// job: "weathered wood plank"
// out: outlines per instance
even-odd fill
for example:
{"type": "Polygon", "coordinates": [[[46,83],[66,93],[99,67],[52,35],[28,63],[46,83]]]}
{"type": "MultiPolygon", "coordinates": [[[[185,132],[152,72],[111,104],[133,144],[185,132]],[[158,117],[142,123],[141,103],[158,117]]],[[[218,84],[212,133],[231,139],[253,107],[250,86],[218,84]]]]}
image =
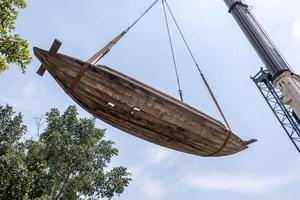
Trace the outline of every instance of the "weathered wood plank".
{"type": "MultiPolygon", "coordinates": [[[[58,41],[60,40],[55,39],[51,47],[50,46],[49,54],[51,55],[55,55],[58,51],[62,44],[62,42],[58,41]]],[[[46,68],[44,64],[42,64],[39,68],[37,72],[37,74],[40,74],[38,75],[43,76],[46,71],[46,68]]]]}
{"type": "MultiPolygon", "coordinates": [[[[98,98],[96,97],[102,97],[99,99],[106,99],[106,102],[112,102],[117,105],[115,106],[120,106],[124,108],[127,105],[119,101],[115,101],[117,100],[112,97],[107,95],[99,90],[95,89],[95,84],[91,84],[89,83],[93,83],[97,80],[86,80],[87,78],[86,76],[78,86],[82,87],[83,88],[78,88],[75,90],[81,90],[85,92],[80,96],[82,97],[86,92],[89,97],[93,97],[93,101],[98,101],[100,100],[94,100],[98,98]],[[80,84],[89,84],[83,86],[80,84]]],[[[225,135],[224,134],[224,138],[218,139],[210,138],[214,144],[215,145],[219,145],[220,147],[223,143],[225,135]]],[[[168,125],[173,127],[173,129],[183,129],[177,125],[171,124],[168,125]]],[[[110,90],[110,92],[115,94],[119,96],[122,96],[122,94],[118,94],[118,92],[113,90],[110,90]]],[[[128,105],[127,108],[127,113],[130,113],[132,109],[134,106],[129,107],[128,105]]],[[[62,76],[60,77],[66,79],[67,76],[69,72],[65,74],[60,75],[62,76]]],[[[195,135],[194,139],[194,141],[202,137],[199,135],[195,135]]],[[[157,118],[155,122],[158,123],[162,121],[164,121],[158,118],[157,118]]],[[[152,118],[147,120],[149,121],[154,121],[154,119],[152,118]]],[[[147,116],[143,115],[144,119],[147,119],[147,116]]],[[[158,132],[162,127],[158,128],[157,129],[158,132]]],[[[151,115],[153,116],[157,117],[157,115],[151,115]]],[[[119,87],[118,90],[122,90],[119,87]]],[[[102,78],[103,77],[99,77],[99,79],[102,78]]],[[[146,112],[142,112],[140,113],[144,113],[146,112]]],[[[162,124],[159,126],[163,126],[162,124]]],[[[150,115],[148,118],[151,117],[150,115]]],[[[149,114],[148,111],[147,114],[149,114]]],[[[200,125],[196,126],[199,127],[199,126],[200,125]]]]}
{"type": "MultiPolygon", "coordinates": [[[[151,142],[155,142],[155,138],[160,136],[164,136],[169,139],[166,140],[173,140],[179,142],[183,145],[188,139],[187,135],[192,134],[187,132],[182,133],[178,131],[176,126],[172,126],[171,124],[163,124],[162,120],[161,120],[142,111],[138,112],[137,114],[133,114],[124,110],[119,109],[116,107],[112,108],[108,108],[105,101],[100,103],[100,100],[95,100],[95,95],[92,93],[85,94],[81,92],[84,90],[78,90],[74,93],[78,93],[80,97],[83,97],[84,101],[97,106],[96,113],[98,117],[105,114],[109,120],[113,120],[118,122],[118,124],[123,124],[125,120],[126,123],[132,127],[140,127],[135,129],[135,130],[132,134],[141,138],[145,140],[144,131],[146,129],[151,131],[151,137],[146,140],[151,142]],[[142,133],[138,135],[135,132],[143,127],[143,130],[138,132],[142,133]],[[169,136],[172,135],[172,138],[169,136]]],[[[219,146],[216,143],[212,144],[208,144],[205,138],[199,136],[197,138],[200,142],[193,141],[197,147],[202,149],[203,152],[207,151],[212,152],[216,150],[215,146],[219,146]]],[[[126,132],[132,132],[132,128],[126,130],[126,132]]],[[[80,87],[80,85],[77,86],[80,87]]]]}

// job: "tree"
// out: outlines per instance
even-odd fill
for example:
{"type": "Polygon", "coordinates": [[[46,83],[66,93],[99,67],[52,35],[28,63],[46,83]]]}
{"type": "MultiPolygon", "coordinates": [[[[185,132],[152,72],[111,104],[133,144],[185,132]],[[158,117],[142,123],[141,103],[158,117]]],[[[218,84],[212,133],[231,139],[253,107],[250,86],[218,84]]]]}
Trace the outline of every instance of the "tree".
{"type": "Polygon", "coordinates": [[[104,139],[104,131],[95,127],[95,118],[78,118],[76,106],[71,106],[62,114],[56,109],[52,109],[46,116],[45,128],[42,132],[38,140],[22,140],[27,128],[22,124],[22,115],[15,115],[10,106],[0,107],[0,192],[0,199],[13,199],[17,200],[30,199],[44,200],[53,199],[65,199],[69,200],[76,199],[93,199],[106,198],[111,199],[113,196],[121,194],[128,185],[131,179],[129,174],[126,168],[122,166],[113,168],[109,171],[107,168],[113,156],[117,156],[118,152],[112,141],[104,139]]]}
{"type": "Polygon", "coordinates": [[[14,34],[13,32],[15,29],[15,22],[17,18],[18,14],[18,9],[22,9],[26,8],[26,4],[25,0],[0,0],[0,72],[7,70],[9,64],[15,64],[21,68],[22,72],[25,72],[27,65],[31,63],[32,58],[30,56],[29,50],[29,46],[27,41],[21,38],[19,34],[14,34]]]}
{"type": "Polygon", "coordinates": [[[0,106],[0,173],[0,199],[9,199],[8,196],[16,197],[16,199],[20,199],[23,194],[24,187],[23,183],[26,181],[18,182],[24,178],[25,178],[24,169],[24,149],[22,145],[18,142],[25,133],[27,128],[22,124],[22,118],[21,114],[15,115],[11,107],[8,106],[4,107],[0,106]]]}

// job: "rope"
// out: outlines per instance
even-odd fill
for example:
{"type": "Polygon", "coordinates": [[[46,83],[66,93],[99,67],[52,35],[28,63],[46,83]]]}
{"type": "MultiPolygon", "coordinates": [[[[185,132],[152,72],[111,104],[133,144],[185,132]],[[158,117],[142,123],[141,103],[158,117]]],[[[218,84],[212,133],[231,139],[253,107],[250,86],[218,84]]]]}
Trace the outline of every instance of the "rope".
{"type": "Polygon", "coordinates": [[[181,89],[180,81],[178,72],[176,60],[175,56],[175,52],[174,51],[172,39],[169,26],[169,23],[166,11],[165,4],[165,0],[162,0],[163,9],[164,13],[164,17],[165,19],[166,25],[169,41],[171,51],[172,55],[172,58],[173,62],[176,75],[177,83],[178,87],[178,91],[180,96],[181,101],[183,102],[183,93],[181,89]]]}
{"type": "Polygon", "coordinates": [[[231,131],[230,125],[229,124],[223,111],[222,110],[220,105],[209,84],[204,75],[200,67],[197,62],[193,53],[182,31],[171,9],[169,5],[166,0],[161,0],[165,2],[167,8],[170,13],[175,24],[184,42],[186,47],[190,54],[194,62],[194,63],[198,70],[204,83],[208,90],[211,97],[217,108],[225,123],[228,129],[231,131]]]}

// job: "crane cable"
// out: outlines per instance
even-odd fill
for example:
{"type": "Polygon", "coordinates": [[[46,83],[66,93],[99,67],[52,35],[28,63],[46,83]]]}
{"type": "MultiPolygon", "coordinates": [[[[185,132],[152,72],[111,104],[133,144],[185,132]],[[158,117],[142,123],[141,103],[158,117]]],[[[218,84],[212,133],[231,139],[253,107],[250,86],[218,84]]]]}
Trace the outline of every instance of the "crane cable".
{"type": "Polygon", "coordinates": [[[139,17],[127,28],[126,32],[128,32],[135,24],[141,20],[144,16],[145,14],[146,16],[147,12],[149,12],[152,7],[154,7],[154,5],[160,0],[156,0],[148,7],[150,8],[146,9],[147,10],[143,12],[140,17],[139,17]]]}
{"type": "Polygon", "coordinates": [[[136,20],[127,28],[117,36],[111,41],[104,46],[104,47],[97,52],[84,63],[76,77],[74,79],[71,83],[69,87],[70,90],[74,89],[84,74],[88,68],[90,64],[97,64],[100,60],[101,59],[110,52],[110,51],[123,37],[123,36],[129,32],[131,28],[135,26],[150,10],[159,0],[155,0],[136,20]]]}
{"type": "MultiPolygon", "coordinates": [[[[166,11],[166,6],[170,13],[175,24],[185,44],[185,45],[189,52],[205,84],[208,90],[210,95],[223,119],[226,124],[227,128],[231,131],[231,129],[227,120],[210,86],[197,62],[193,53],[190,48],[184,35],[168,4],[166,0],[162,0],[163,7],[166,24],[168,33],[171,50],[176,74],[180,97],[182,102],[183,102],[183,93],[181,89],[180,81],[176,63],[175,54],[172,41],[169,25],[168,19],[166,11]]],[[[154,6],[159,0],[155,0],[129,27],[111,41],[108,44],[89,59],[87,61],[82,67],[82,68],[77,76],[71,84],[70,89],[73,89],[77,84],[87,69],[89,65],[95,61],[94,65],[95,64],[108,53],[110,52],[111,48],[113,48],[121,39],[125,34],[129,32],[131,28],[135,26],[154,6]]]]}
{"type": "Polygon", "coordinates": [[[166,6],[181,36],[190,55],[193,60],[196,67],[205,85],[206,86],[211,97],[218,110],[224,121],[229,131],[231,131],[231,129],[227,119],[215,95],[203,73],[197,61],[196,60],[194,55],[183,33],[172,11],[166,0],[161,0],[163,1],[163,5],[167,5],[166,6]]]}
{"type": "Polygon", "coordinates": [[[111,48],[113,48],[125,34],[126,34],[142,19],[155,5],[159,0],[155,0],[138,18],[128,27],[120,34],[110,42],[96,54],[97,56],[97,60],[95,59],[91,62],[95,61],[94,65],[95,64],[97,64],[106,54],[110,52],[111,48]]]}
{"type": "Polygon", "coordinates": [[[127,33],[144,17],[155,5],[159,0],[155,0],[139,17],[127,28],[119,35],[120,38],[116,37],[118,38],[115,42],[114,40],[110,42],[112,45],[105,49],[107,50],[99,57],[95,63],[95,64],[99,62],[107,53],[109,53],[112,47],[117,44],[118,41],[127,33]]]}
{"type": "Polygon", "coordinates": [[[166,11],[165,5],[165,1],[163,0],[162,1],[163,9],[164,13],[164,17],[165,19],[166,25],[168,36],[170,46],[172,57],[173,62],[176,76],[178,88],[178,90],[180,97],[180,98],[183,103],[183,93],[181,89],[180,79],[179,77],[177,65],[175,56],[175,52],[174,51],[172,37],[170,32],[169,23],[166,11]]]}

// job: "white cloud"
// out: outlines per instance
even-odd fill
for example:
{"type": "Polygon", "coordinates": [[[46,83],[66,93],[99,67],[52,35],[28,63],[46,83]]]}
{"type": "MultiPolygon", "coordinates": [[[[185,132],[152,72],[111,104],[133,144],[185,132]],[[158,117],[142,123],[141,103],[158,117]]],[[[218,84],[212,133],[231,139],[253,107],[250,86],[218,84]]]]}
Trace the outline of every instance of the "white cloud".
{"type": "Polygon", "coordinates": [[[153,146],[151,147],[146,149],[146,152],[148,156],[148,159],[147,157],[148,162],[151,162],[151,165],[158,164],[159,164],[169,159],[171,156],[172,155],[171,150],[157,146],[153,146]]]}
{"type": "Polygon", "coordinates": [[[35,109],[38,104],[37,99],[37,93],[35,85],[31,82],[27,82],[23,87],[19,87],[17,88],[13,86],[14,87],[9,88],[5,94],[0,96],[0,102],[1,104],[5,104],[7,103],[15,108],[15,110],[20,111],[28,111],[37,110],[35,109]]]}
{"type": "Polygon", "coordinates": [[[143,199],[148,200],[153,200],[153,199],[157,200],[164,199],[165,195],[167,194],[169,190],[167,185],[163,184],[163,181],[153,177],[157,177],[151,172],[158,170],[156,168],[157,166],[160,170],[163,166],[168,165],[173,163],[175,157],[171,150],[158,146],[151,144],[144,149],[141,153],[143,154],[144,161],[128,170],[133,173],[134,177],[133,178],[135,181],[133,186],[139,193],[143,195],[143,199]]]}
{"type": "Polygon", "coordinates": [[[166,191],[164,185],[160,182],[153,179],[149,177],[144,177],[146,178],[143,178],[139,181],[138,182],[140,192],[143,194],[143,199],[147,199],[151,200],[155,199],[156,200],[163,199],[166,193],[166,191]]]}
{"type": "Polygon", "coordinates": [[[296,37],[300,38],[300,14],[297,19],[295,21],[293,27],[293,33],[296,37]]]}
{"type": "Polygon", "coordinates": [[[174,159],[171,159],[173,154],[172,155],[172,150],[171,150],[151,144],[151,146],[147,147],[143,153],[144,157],[145,158],[143,162],[138,165],[133,167],[129,169],[130,172],[136,175],[140,174],[140,172],[141,172],[148,169],[149,168],[162,163],[169,161],[171,162],[174,159]]]}
{"type": "Polygon", "coordinates": [[[0,104],[5,105],[7,104],[14,107],[15,109],[15,111],[19,112],[18,108],[19,109],[26,110],[29,110],[29,107],[28,109],[25,103],[24,105],[24,102],[15,98],[11,97],[7,97],[1,96],[0,99],[0,104]]]}
{"type": "Polygon", "coordinates": [[[28,82],[26,86],[24,88],[22,92],[23,98],[32,98],[36,93],[37,92],[35,87],[33,83],[32,82],[28,82]]]}
{"type": "Polygon", "coordinates": [[[184,183],[191,188],[202,191],[221,191],[239,193],[249,194],[253,194],[253,195],[262,193],[282,187],[295,182],[300,181],[300,177],[287,176],[283,176],[265,177],[261,176],[241,175],[237,175],[227,174],[223,172],[209,172],[211,173],[197,175],[195,174],[190,174],[184,177],[183,180],[184,183]]]}

